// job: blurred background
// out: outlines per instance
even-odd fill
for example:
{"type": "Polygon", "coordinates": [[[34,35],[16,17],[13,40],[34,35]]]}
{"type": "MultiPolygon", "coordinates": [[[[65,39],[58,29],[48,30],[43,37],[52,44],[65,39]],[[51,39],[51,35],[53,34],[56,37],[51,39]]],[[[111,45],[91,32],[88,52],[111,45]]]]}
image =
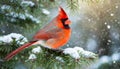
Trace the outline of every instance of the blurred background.
{"type": "Polygon", "coordinates": [[[33,38],[32,37],[36,32],[37,31],[46,24],[48,23],[57,15],[59,6],[63,7],[69,16],[70,20],[72,21],[71,25],[72,31],[72,35],[70,41],[63,47],[61,48],[73,47],[78,46],[83,48],[86,50],[91,51],[99,55],[99,60],[95,63],[96,65],[93,64],[85,69],[120,69],[120,0],[0,0],[0,36],[6,35],[12,33],[19,33],[25,36],[29,41],[33,38]]]}

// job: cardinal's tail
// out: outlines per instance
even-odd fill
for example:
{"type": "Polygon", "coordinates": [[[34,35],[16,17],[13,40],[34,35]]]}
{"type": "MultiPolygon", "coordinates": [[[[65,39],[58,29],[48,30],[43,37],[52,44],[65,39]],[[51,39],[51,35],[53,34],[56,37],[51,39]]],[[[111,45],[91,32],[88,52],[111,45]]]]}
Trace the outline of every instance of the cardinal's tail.
{"type": "Polygon", "coordinates": [[[37,41],[33,41],[28,43],[27,43],[21,46],[17,49],[13,51],[4,58],[5,61],[8,61],[9,60],[18,53],[24,49],[30,46],[37,41]]]}

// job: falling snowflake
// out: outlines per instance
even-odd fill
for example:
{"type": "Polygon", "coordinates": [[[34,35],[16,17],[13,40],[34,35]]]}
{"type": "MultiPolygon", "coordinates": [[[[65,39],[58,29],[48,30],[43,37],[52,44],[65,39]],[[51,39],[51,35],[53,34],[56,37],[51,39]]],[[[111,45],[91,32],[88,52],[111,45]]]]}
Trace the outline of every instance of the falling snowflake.
{"type": "Polygon", "coordinates": [[[108,40],[108,42],[113,42],[110,40],[108,40]]]}
{"type": "Polygon", "coordinates": [[[107,25],[107,22],[103,23],[106,25],[107,25]]]}
{"type": "Polygon", "coordinates": [[[118,8],[118,6],[115,6],[115,8],[118,8]]]}
{"type": "Polygon", "coordinates": [[[107,25],[107,28],[110,29],[112,27],[109,25],[107,25]]]}
{"type": "Polygon", "coordinates": [[[110,16],[114,16],[113,12],[112,14],[111,12],[110,16]]]}
{"type": "Polygon", "coordinates": [[[88,19],[89,23],[91,20],[92,19],[88,19]]]}
{"type": "Polygon", "coordinates": [[[49,15],[51,13],[46,9],[42,9],[42,11],[45,15],[49,15]]]}

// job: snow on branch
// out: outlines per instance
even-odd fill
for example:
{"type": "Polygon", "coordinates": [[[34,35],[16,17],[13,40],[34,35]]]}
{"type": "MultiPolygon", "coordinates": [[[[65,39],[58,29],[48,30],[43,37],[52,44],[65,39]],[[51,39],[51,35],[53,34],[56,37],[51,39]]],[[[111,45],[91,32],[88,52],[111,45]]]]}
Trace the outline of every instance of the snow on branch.
{"type": "MultiPolygon", "coordinates": [[[[69,48],[61,49],[49,49],[42,46],[36,46],[38,47],[34,46],[34,48],[33,48],[29,57],[31,59],[32,59],[31,55],[32,53],[32,57],[34,55],[35,56],[35,54],[43,53],[42,52],[44,49],[46,51],[50,54],[54,54],[55,52],[55,56],[65,55],[69,55],[71,57],[75,59],[80,59],[82,57],[86,58],[90,58],[94,59],[98,56],[94,53],[89,51],[87,51],[80,47],[69,48]]],[[[26,39],[23,35],[15,33],[10,33],[12,34],[5,35],[0,37],[0,41],[1,43],[0,44],[3,42],[7,44],[7,43],[11,43],[15,40],[18,45],[21,45],[25,43],[26,42],[28,42],[27,37],[26,39]]],[[[36,58],[35,57],[33,58],[36,59],[37,57],[36,55],[36,58]]]]}
{"type": "MultiPolygon", "coordinates": [[[[75,65],[79,65],[79,66],[83,64],[87,64],[91,62],[92,60],[92,62],[98,58],[97,54],[93,53],[94,52],[87,51],[80,47],[67,48],[63,49],[50,49],[39,45],[36,45],[32,46],[19,53],[17,54],[19,55],[16,55],[8,62],[12,62],[10,63],[15,62],[13,63],[17,62],[17,61],[22,59],[24,62],[29,64],[29,63],[34,67],[36,67],[36,65],[44,67],[45,67],[47,66],[45,65],[53,66],[49,68],[52,69],[54,65],[55,66],[59,66],[58,65],[60,66],[64,64],[68,66],[67,67],[71,66],[71,67],[75,65]]],[[[12,34],[5,35],[0,37],[0,51],[1,53],[5,53],[6,54],[2,54],[0,57],[0,59],[3,58],[12,51],[19,47],[21,43],[22,44],[25,44],[23,43],[28,42],[27,37],[26,39],[23,35],[16,33],[10,33],[12,34]],[[11,44],[13,43],[14,40],[15,42],[15,44],[11,44]],[[21,39],[22,37],[22,41],[21,39]],[[3,42],[3,46],[2,44],[3,42]]],[[[1,62],[3,62],[4,63],[4,64],[1,65],[6,65],[9,63],[5,63],[2,61],[0,61],[1,62]]],[[[32,68],[35,69],[37,68],[32,68]]],[[[46,69],[48,68],[44,68],[46,69]]],[[[8,61],[5,61],[6,62],[8,61]]]]}
{"type": "Polygon", "coordinates": [[[42,46],[38,46],[34,48],[33,48],[29,57],[31,57],[31,54],[34,54],[37,58],[37,56],[39,53],[43,53],[44,50],[50,54],[54,54],[52,55],[56,56],[56,59],[61,60],[63,63],[62,57],[60,56],[64,56],[68,55],[74,59],[78,60],[82,58],[91,59],[95,59],[99,56],[98,55],[92,52],[84,50],[83,48],[79,47],[70,48],[60,49],[50,49],[42,46]]]}
{"type": "Polygon", "coordinates": [[[23,43],[28,42],[27,37],[26,39],[23,35],[15,33],[10,33],[10,34],[2,36],[0,36],[0,43],[4,42],[4,43],[8,44],[6,43],[12,43],[14,40],[14,38],[16,42],[17,40],[17,44],[25,44],[23,43]]]}
{"type": "Polygon", "coordinates": [[[33,7],[35,4],[35,3],[31,1],[27,1],[23,0],[21,3],[21,7],[22,6],[24,5],[33,7]]]}
{"type": "Polygon", "coordinates": [[[76,47],[72,48],[68,48],[64,49],[63,53],[66,54],[68,54],[72,57],[76,59],[79,59],[80,57],[91,58],[96,58],[98,56],[94,53],[89,51],[85,51],[83,48],[79,47],[76,47]]]}

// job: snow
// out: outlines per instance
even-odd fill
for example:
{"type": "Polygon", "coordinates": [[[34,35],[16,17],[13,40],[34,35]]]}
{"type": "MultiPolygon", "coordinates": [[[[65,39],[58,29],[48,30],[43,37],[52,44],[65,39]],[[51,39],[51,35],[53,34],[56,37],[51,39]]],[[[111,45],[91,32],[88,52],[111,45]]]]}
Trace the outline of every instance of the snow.
{"type": "Polygon", "coordinates": [[[30,1],[23,0],[21,3],[21,6],[25,5],[33,7],[35,4],[34,2],[30,1]]]}
{"type": "Polygon", "coordinates": [[[113,12],[112,14],[111,12],[110,16],[114,16],[113,12]]]}
{"type": "Polygon", "coordinates": [[[25,44],[23,43],[28,42],[27,37],[26,39],[23,35],[15,33],[9,33],[11,34],[5,35],[0,37],[0,42],[9,43],[13,42],[13,38],[14,39],[16,40],[18,44],[25,44]],[[19,41],[20,39],[21,41],[19,41]],[[23,40],[21,40],[21,39],[22,39],[23,40]]]}
{"type": "Polygon", "coordinates": [[[2,5],[1,8],[3,10],[7,10],[11,8],[9,5],[2,5]]]}
{"type": "Polygon", "coordinates": [[[36,54],[37,53],[43,52],[42,51],[42,50],[40,46],[37,47],[32,49],[32,52],[36,54]]]}
{"type": "Polygon", "coordinates": [[[74,47],[75,50],[79,53],[85,52],[84,51],[84,49],[80,47],[74,47]]]}
{"type": "Polygon", "coordinates": [[[107,28],[110,29],[112,27],[109,25],[107,25],[107,28]]]}
{"type": "Polygon", "coordinates": [[[85,51],[81,53],[83,57],[88,58],[96,58],[96,54],[92,52],[88,51],[85,51]]]}
{"type": "Polygon", "coordinates": [[[16,12],[12,12],[5,14],[5,15],[14,17],[15,18],[19,16],[16,12]]]}
{"type": "Polygon", "coordinates": [[[64,62],[63,58],[59,56],[58,55],[55,59],[61,62],[64,62]]]}
{"type": "Polygon", "coordinates": [[[110,40],[108,40],[108,42],[113,42],[110,40]]]}
{"type": "Polygon", "coordinates": [[[107,25],[107,22],[103,23],[106,25],[107,25]]]}
{"type": "Polygon", "coordinates": [[[81,56],[87,58],[96,58],[97,55],[94,53],[89,51],[85,51],[83,48],[79,47],[75,47],[73,48],[68,48],[64,49],[63,53],[68,54],[72,57],[76,59],[79,59],[81,56]]]}
{"type": "Polygon", "coordinates": [[[21,13],[11,12],[4,15],[15,17],[13,18],[19,18],[24,20],[28,18],[35,22],[36,23],[40,23],[40,20],[36,18],[32,15],[28,13],[23,14],[21,13]]]}
{"type": "Polygon", "coordinates": [[[32,14],[25,13],[25,15],[26,17],[31,19],[31,20],[36,22],[37,23],[41,22],[36,18],[31,15],[32,14]]]}
{"type": "Polygon", "coordinates": [[[68,44],[65,46],[69,47],[71,45],[68,44]]]}
{"type": "Polygon", "coordinates": [[[27,17],[23,14],[19,13],[18,16],[19,14],[19,18],[25,20],[26,18],[27,17]]]}
{"type": "Polygon", "coordinates": [[[35,54],[30,54],[29,58],[28,59],[32,60],[37,58],[35,54]]]}
{"type": "Polygon", "coordinates": [[[49,15],[51,13],[46,9],[42,9],[42,11],[45,15],[49,15]]]}
{"type": "Polygon", "coordinates": [[[76,59],[79,59],[80,57],[79,53],[73,48],[67,48],[65,49],[64,49],[63,53],[66,54],[68,54],[72,57],[76,59]]]}
{"type": "Polygon", "coordinates": [[[118,8],[118,6],[115,6],[115,8],[118,8]]]}

